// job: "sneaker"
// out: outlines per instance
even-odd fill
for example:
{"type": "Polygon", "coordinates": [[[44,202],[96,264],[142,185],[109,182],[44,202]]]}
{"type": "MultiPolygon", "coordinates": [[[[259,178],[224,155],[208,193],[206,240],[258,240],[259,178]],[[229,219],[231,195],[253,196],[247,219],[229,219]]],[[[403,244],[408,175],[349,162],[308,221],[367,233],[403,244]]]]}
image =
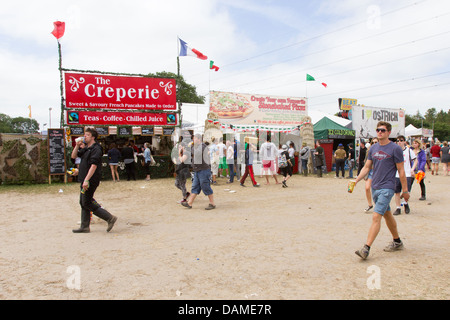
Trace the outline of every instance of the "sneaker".
{"type": "Polygon", "coordinates": [[[107,232],[111,231],[111,230],[113,227],[118,218],[115,216],[114,216],[108,221],[108,225],[106,230],[107,232]]]}
{"type": "Polygon", "coordinates": [[[256,184],[254,184],[253,187],[260,187],[260,184],[258,183],[256,184]]]}
{"type": "Polygon", "coordinates": [[[394,241],[393,241],[387,245],[384,249],[385,252],[394,252],[392,251],[402,250],[404,248],[403,243],[404,242],[400,242],[398,243],[394,241]]]}
{"type": "Polygon", "coordinates": [[[362,258],[364,260],[368,257],[369,253],[369,249],[368,249],[365,244],[362,248],[356,251],[355,250],[355,254],[362,258]]]}
{"type": "Polygon", "coordinates": [[[181,205],[187,208],[191,209],[193,207],[187,203],[189,202],[185,201],[187,202],[181,202],[181,205]]]}
{"type": "Polygon", "coordinates": [[[426,200],[426,196],[424,195],[420,197],[419,200],[423,201],[426,200]]]}
{"type": "Polygon", "coordinates": [[[394,215],[400,215],[401,213],[401,209],[399,208],[397,208],[393,214],[394,215]]]}
{"type": "Polygon", "coordinates": [[[240,183],[240,186],[245,187],[247,187],[242,183],[240,183]]]}
{"type": "Polygon", "coordinates": [[[368,206],[366,209],[364,209],[365,212],[369,212],[373,207],[373,205],[368,206]]]}
{"type": "Polygon", "coordinates": [[[411,213],[410,212],[410,209],[408,204],[404,204],[405,212],[407,214],[411,213]]]}
{"type": "Polygon", "coordinates": [[[208,205],[209,206],[204,209],[207,210],[212,210],[216,208],[216,206],[211,204],[211,203],[208,205]]]}

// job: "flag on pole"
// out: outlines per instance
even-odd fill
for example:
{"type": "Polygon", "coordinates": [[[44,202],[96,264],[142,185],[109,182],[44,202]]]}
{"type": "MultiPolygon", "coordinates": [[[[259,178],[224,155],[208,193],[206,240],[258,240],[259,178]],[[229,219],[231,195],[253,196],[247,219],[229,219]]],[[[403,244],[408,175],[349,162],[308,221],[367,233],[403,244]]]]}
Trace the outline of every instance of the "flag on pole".
{"type": "Polygon", "coordinates": [[[64,34],[65,32],[65,22],[57,21],[53,23],[54,25],[54,29],[51,33],[59,40],[64,34]]]}
{"type": "Polygon", "coordinates": [[[214,66],[214,61],[211,60],[210,63],[210,69],[212,69],[216,71],[216,73],[219,69],[219,67],[215,65],[214,66]]]}
{"type": "MultiPolygon", "coordinates": [[[[306,74],[306,81],[316,81],[314,77],[308,74],[306,74]]],[[[327,84],[323,82],[321,82],[322,85],[326,88],[327,88],[327,84]]]]}
{"type": "Polygon", "coordinates": [[[29,112],[29,118],[32,118],[31,105],[28,106],[29,112]]]}
{"type": "Polygon", "coordinates": [[[178,38],[180,46],[179,55],[180,56],[193,56],[198,58],[199,59],[203,60],[207,60],[207,56],[206,56],[202,53],[196,49],[190,48],[186,42],[179,38],[178,38]]]}

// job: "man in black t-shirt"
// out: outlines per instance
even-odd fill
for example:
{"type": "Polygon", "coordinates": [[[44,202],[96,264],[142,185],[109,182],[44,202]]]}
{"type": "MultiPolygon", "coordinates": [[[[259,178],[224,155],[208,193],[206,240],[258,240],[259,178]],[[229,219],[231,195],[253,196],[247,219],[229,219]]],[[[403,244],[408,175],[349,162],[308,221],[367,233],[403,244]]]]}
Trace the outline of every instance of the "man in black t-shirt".
{"type": "Polygon", "coordinates": [[[360,148],[358,160],[358,169],[357,174],[358,176],[361,170],[364,166],[367,152],[367,148],[365,146],[364,142],[360,142],[360,148]]]}
{"type": "Polygon", "coordinates": [[[85,147],[83,149],[79,149],[79,147],[82,142],[78,141],[72,153],[72,158],[80,157],[81,159],[78,176],[79,180],[81,184],[80,188],[81,224],[79,229],[74,229],[73,233],[86,233],[90,232],[90,212],[104,220],[108,223],[107,232],[111,230],[117,220],[117,218],[104,209],[97,203],[93,197],[96,190],[100,183],[101,177],[103,149],[96,141],[98,134],[94,128],[86,128],[84,138],[85,147]]]}
{"type": "Polygon", "coordinates": [[[353,144],[351,143],[347,146],[349,146],[348,157],[349,175],[348,179],[353,179],[353,170],[355,166],[355,151],[353,148],[353,144]]]}

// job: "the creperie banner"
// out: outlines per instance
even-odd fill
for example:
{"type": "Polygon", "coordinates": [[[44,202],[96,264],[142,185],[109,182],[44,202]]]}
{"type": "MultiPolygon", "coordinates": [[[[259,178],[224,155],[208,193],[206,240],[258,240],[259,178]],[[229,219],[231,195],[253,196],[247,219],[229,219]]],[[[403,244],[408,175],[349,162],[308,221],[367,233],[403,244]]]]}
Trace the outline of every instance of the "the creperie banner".
{"type": "Polygon", "coordinates": [[[101,111],[71,110],[67,110],[67,124],[70,125],[130,125],[138,126],[151,125],[161,126],[172,125],[176,125],[178,122],[177,114],[173,113],[154,113],[132,112],[101,111]]]}
{"type": "Polygon", "coordinates": [[[64,72],[66,124],[105,125],[177,125],[179,119],[173,114],[155,113],[155,111],[177,111],[176,96],[176,84],[175,79],[157,78],[134,76],[124,76],[84,73],[64,72]]]}

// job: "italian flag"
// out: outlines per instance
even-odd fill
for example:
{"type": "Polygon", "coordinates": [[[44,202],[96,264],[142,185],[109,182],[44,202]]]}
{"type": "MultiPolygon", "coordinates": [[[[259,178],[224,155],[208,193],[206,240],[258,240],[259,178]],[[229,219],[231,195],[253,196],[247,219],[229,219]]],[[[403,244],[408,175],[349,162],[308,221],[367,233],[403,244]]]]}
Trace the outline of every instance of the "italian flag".
{"type": "Polygon", "coordinates": [[[180,46],[179,51],[179,56],[192,56],[202,60],[207,60],[207,56],[206,56],[198,50],[196,49],[190,48],[186,42],[179,38],[178,38],[180,46]]]}
{"type": "Polygon", "coordinates": [[[217,72],[219,69],[219,67],[215,65],[214,66],[214,61],[211,60],[210,63],[210,68],[211,70],[215,70],[217,72]]]}
{"type": "MultiPolygon", "coordinates": [[[[316,79],[312,76],[308,74],[306,74],[306,81],[316,81],[316,79]]],[[[327,84],[323,82],[321,82],[322,85],[326,88],[327,88],[327,84]]]]}

